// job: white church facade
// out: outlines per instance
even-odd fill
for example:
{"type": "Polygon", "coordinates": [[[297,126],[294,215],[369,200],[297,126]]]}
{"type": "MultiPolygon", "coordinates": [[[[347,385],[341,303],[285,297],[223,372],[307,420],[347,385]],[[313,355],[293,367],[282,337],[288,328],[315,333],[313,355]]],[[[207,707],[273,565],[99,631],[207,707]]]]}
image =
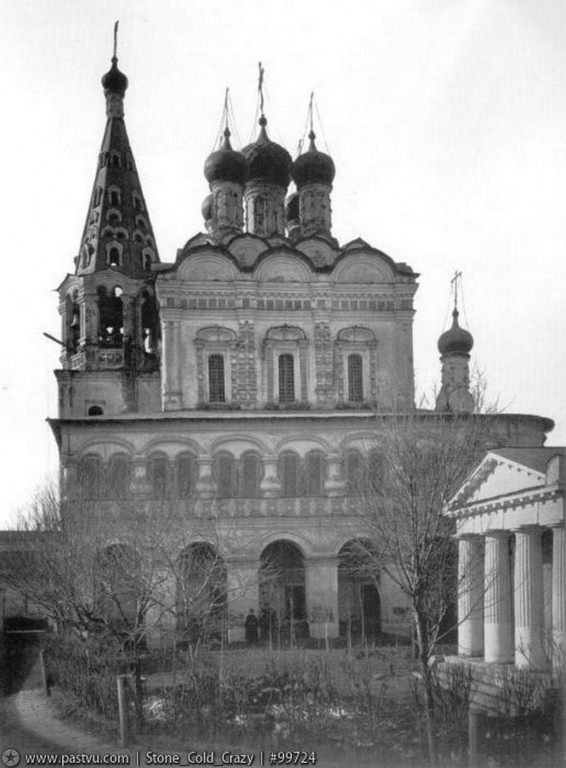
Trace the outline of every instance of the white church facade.
{"type": "MultiPolygon", "coordinates": [[[[332,235],[331,196],[335,170],[332,158],[317,149],[312,129],[309,148],[293,161],[285,149],[269,139],[266,118],[262,113],[257,140],[240,151],[232,149],[228,124],[222,145],[204,163],[210,193],[202,206],[206,231],[192,236],[171,261],[161,261],[125,126],[123,105],[128,82],[114,60],[102,81],[107,105],[107,120],[86,222],[74,268],[59,287],[63,350],[57,375],[60,412],[50,421],[59,447],[63,499],[68,511],[81,500],[81,515],[103,508],[107,519],[115,521],[124,502],[174,518],[185,534],[171,536],[171,559],[181,558],[194,547],[222,562],[226,581],[226,623],[230,640],[243,640],[245,613],[268,607],[312,637],[335,637],[353,621],[376,633],[407,634],[410,626],[402,594],[384,574],[377,585],[352,578],[347,567],[353,541],[365,537],[354,511],[356,489],[379,482],[381,460],[376,445],[377,417],[415,409],[412,334],[417,273],[359,239],[341,246],[332,235]],[[262,581],[262,563],[275,562],[280,573],[274,585],[262,581]],[[292,180],[297,191],[287,195],[292,180]]],[[[457,312],[452,328],[441,337],[442,385],[438,411],[471,410],[468,376],[471,335],[459,328],[457,312]]],[[[497,416],[497,445],[541,448],[553,422],[536,416],[497,416]]],[[[177,630],[173,608],[166,629],[173,636],[177,630]]],[[[113,543],[118,526],[109,526],[108,541],[113,543]]],[[[176,586],[171,583],[168,593],[174,607],[176,586]]],[[[421,413],[424,420],[436,418],[434,411],[421,413]]]]}

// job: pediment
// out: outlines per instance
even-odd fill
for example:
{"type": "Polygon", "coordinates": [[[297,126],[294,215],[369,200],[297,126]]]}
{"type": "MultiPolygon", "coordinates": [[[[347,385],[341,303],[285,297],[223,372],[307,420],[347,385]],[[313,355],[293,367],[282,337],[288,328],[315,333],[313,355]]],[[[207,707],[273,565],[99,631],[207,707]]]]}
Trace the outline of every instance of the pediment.
{"type": "Polygon", "coordinates": [[[544,473],[514,461],[509,460],[490,452],[468,478],[449,504],[449,509],[454,511],[464,506],[481,503],[525,491],[534,487],[545,485],[546,478],[544,473]]]}

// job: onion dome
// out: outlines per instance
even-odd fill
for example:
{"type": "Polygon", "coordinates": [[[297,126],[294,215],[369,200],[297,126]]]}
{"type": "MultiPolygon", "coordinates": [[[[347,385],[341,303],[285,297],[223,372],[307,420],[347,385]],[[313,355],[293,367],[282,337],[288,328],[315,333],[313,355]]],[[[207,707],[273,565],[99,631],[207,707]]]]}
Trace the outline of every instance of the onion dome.
{"type": "Polygon", "coordinates": [[[103,76],[101,80],[102,85],[106,94],[116,94],[123,97],[128,86],[128,79],[118,68],[117,64],[118,60],[115,55],[112,59],[112,66],[108,73],[103,76]]]}
{"type": "Polygon", "coordinates": [[[213,214],[214,198],[214,194],[208,194],[204,199],[201,208],[201,210],[204,220],[207,221],[212,218],[213,214]]]}
{"type": "Polygon", "coordinates": [[[214,152],[206,159],[204,167],[204,175],[209,183],[220,181],[233,182],[242,185],[245,183],[247,172],[247,166],[246,159],[242,153],[237,151],[233,150],[230,141],[230,132],[227,127],[224,132],[224,141],[221,149],[214,152]]]}
{"type": "Polygon", "coordinates": [[[248,162],[248,182],[261,182],[287,188],[290,182],[290,171],[292,163],[292,159],[288,152],[281,146],[268,138],[266,130],[267,120],[263,114],[258,122],[261,128],[258,139],[253,143],[243,148],[242,153],[248,162]]]}
{"type": "Polygon", "coordinates": [[[472,335],[467,331],[461,328],[458,323],[459,311],[455,308],[452,313],[453,319],[452,327],[441,335],[438,341],[438,349],[441,355],[454,354],[468,355],[473,347],[474,341],[472,335]]]}
{"type": "Polygon", "coordinates": [[[286,198],[285,205],[285,217],[287,222],[295,222],[299,221],[300,207],[300,201],[299,196],[297,192],[294,192],[286,198]]]}
{"type": "Polygon", "coordinates": [[[324,184],[330,186],[334,179],[336,170],[332,158],[328,155],[317,150],[315,143],[316,134],[311,130],[309,134],[310,144],[308,151],[298,157],[294,163],[291,171],[292,177],[298,189],[308,184],[324,184]]]}

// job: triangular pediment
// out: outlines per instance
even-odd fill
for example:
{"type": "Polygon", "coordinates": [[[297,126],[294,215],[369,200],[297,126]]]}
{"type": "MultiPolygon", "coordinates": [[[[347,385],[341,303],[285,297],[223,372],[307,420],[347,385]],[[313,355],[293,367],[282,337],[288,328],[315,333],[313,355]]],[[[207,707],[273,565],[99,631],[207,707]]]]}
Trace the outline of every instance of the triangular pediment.
{"type": "Polygon", "coordinates": [[[454,511],[462,507],[485,502],[531,489],[545,484],[546,478],[545,472],[514,459],[510,459],[490,451],[475,470],[471,474],[453,498],[449,504],[449,509],[454,511]]]}

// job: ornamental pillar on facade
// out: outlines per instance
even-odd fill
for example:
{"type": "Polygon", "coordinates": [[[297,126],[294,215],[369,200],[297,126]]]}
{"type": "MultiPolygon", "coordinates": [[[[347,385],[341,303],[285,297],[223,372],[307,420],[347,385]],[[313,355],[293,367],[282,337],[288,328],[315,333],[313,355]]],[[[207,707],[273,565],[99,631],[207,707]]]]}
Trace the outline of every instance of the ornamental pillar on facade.
{"type": "Polygon", "coordinates": [[[515,620],[515,665],[520,668],[543,669],[546,665],[543,641],[544,626],[543,599],[542,554],[541,529],[537,526],[524,526],[515,531],[516,544],[515,549],[514,592],[515,620]]]}
{"type": "Polygon", "coordinates": [[[481,536],[469,534],[460,536],[458,542],[458,654],[464,656],[483,656],[484,652],[484,560],[481,536]]]}
{"type": "Polygon", "coordinates": [[[267,498],[274,498],[279,496],[281,491],[281,482],[278,475],[278,457],[273,454],[262,457],[263,471],[263,475],[260,484],[260,491],[262,495],[267,498]]]}
{"type": "Polygon", "coordinates": [[[180,333],[179,322],[175,321],[165,321],[163,324],[163,342],[162,365],[163,385],[162,390],[164,410],[179,410],[182,406],[181,387],[179,373],[179,339],[180,333]]]}
{"type": "Polygon", "coordinates": [[[338,557],[332,556],[330,557],[312,557],[305,560],[305,586],[307,614],[310,636],[318,639],[338,637],[338,557]]]}
{"type": "Polygon", "coordinates": [[[259,570],[260,564],[258,558],[245,555],[233,555],[226,558],[227,576],[227,603],[228,625],[228,642],[243,642],[245,638],[245,619],[252,608],[259,617],[259,570]]]}
{"type": "Polygon", "coordinates": [[[512,661],[514,652],[512,614],[511,589],[511,570],[509,552],[509,535],[503,531],[490,531],[485,538],[485,573],[484,596],[484,657],[486,662],[506,663],[512,661]]]}

